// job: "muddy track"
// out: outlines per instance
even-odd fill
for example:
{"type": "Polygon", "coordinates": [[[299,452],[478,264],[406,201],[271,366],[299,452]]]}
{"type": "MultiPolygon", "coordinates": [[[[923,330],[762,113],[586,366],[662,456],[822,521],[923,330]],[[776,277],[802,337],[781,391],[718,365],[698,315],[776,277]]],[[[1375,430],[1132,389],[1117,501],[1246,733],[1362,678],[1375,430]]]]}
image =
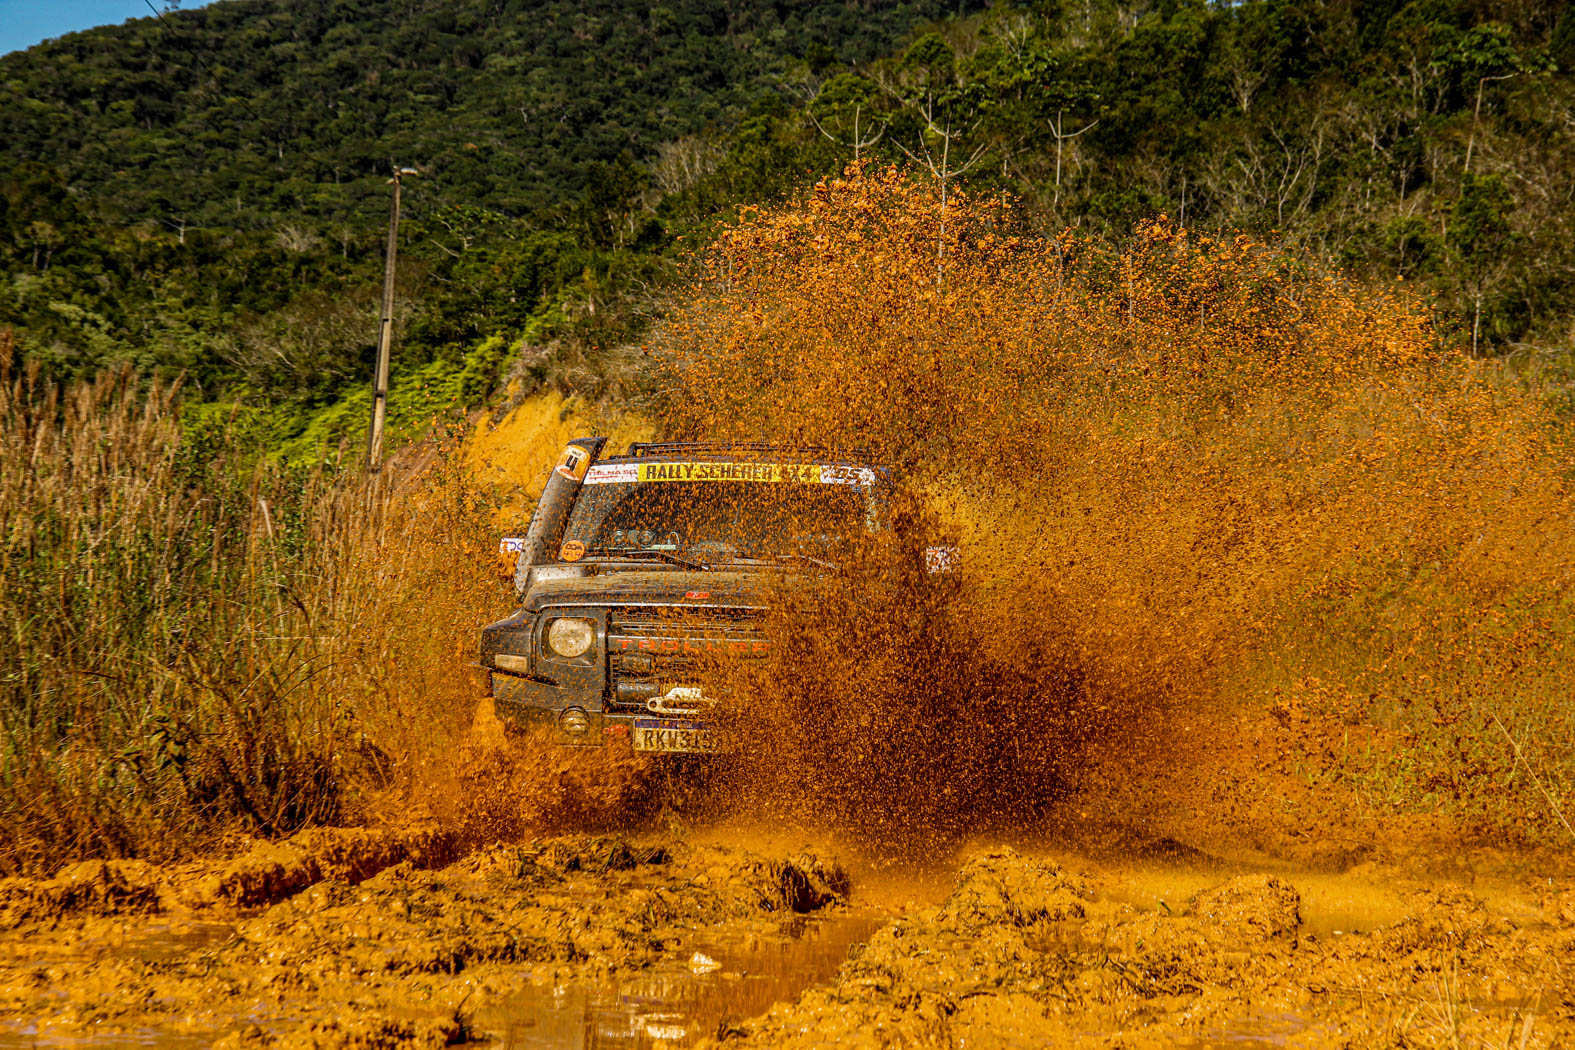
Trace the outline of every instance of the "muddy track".
{"type": "Polygon", "coordinates": [[[722,846],[636,844],[617,839],[570,837],[477,850],[442,867],[418,866],[443,852],[398,848],[411,839],[432,848],[432,835],[389,837],[354,831],[318,831],[300,841],[259,847],[212,872],[160,872],[143,864],[85,863],[37,886],[7,884],[9,932],[0,948],[0,1016],[17,1021],[0,1029],[0,1046],[69,1043],[86,1033],[107,1044],[348,1047],[440,1046],[466,1040],[476,1008],[543,983],[649,969],[658,963],[690,960],[707,934],[769,938],[846,898],[847,882],[840,870],[809,854],[772,860],[722,846]]]}
{"type": "Polygon", "coordinates": [[[1563,1046],[1575,1041],[1575,886],[1526,875],[1474,891],[1455,883],[1409,881],[1395,869],[1331,875],[1238,872],[1196,851],[1145,865],[968,849],[941,889],[907,902],[873,870],[854,883],[826,856],[664,840],[570,836],[468,851],[434,826],[394,832],[320,830],[283,844],[259,845],[225,864],[168,871],[133,863],[79,864],[44,882],[1,884],[0,1045],[430,1047],[486,1039],[499,1046],[639,1046],[705,1043],[721,1046],[1563,1046]]]}
{"type": "MultiPolygon", "coordinates": [[[[1338,917],[1348,928],[1306,919],[1296,878],[1264,873],[1213,877],[1200,892],[1139,900],[1121,871],[1075,873],[1054,863],[996,849],[967,860],[952,893],[939,905],[898,918],[855,950],[834,981],[727,1033],[729,1046],[910,1045],[939,1046],[1271,1046],[1352,1047],[1565,1046],[1575,1039],[1575,898],[1569,886],[1533,885],[1486,900],[1456,885],[1399,890],[1391,880],[1309,875],[1325,897],[1333,885],[1358,902],[1338,917]]],[[[1176,888],[1198,880],[1199,872],[1149,873],[1138,885],[1176,888]]]]}

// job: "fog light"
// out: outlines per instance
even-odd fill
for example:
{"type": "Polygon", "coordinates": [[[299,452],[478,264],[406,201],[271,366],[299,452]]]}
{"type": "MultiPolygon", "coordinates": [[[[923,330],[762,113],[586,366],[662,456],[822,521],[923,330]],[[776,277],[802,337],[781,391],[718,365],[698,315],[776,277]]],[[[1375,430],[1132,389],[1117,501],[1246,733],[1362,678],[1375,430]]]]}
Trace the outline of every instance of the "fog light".
{"type": "Polygon", "coordinates": [[[515,654],[494,654],[492,661],[494,667],[500,670],[509,671],[521,674],[529,674],[531,669],[529,657],[515,654]]]}
{"type": "Polygon", "coordinates": [[[579,708],[569,708],[562,712],[560,719],[560,725],[563,731],[569,734],[578,736],[587,733],[589,726],[588,716],[584,710],[579,708]]]}

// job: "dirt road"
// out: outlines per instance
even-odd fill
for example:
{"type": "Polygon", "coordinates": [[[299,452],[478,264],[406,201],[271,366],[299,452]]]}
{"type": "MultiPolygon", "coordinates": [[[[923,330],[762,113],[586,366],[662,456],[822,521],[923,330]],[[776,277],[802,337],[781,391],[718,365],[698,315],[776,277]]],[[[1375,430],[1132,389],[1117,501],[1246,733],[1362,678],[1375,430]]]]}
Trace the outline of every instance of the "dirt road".
{"type": "Polygon", "coordinates": [[[569,836],[469,849],[436,825],[398,831],[317,830],[284,844],[259,844],[224,863],[167,870],[130,862],[78,864],[50,881],[0,885],[0,1046],[426,1047],[479,1042],[505,1047],[921,1045],[925,1046],[1430,1046],[1557,1047],[1575,1040],[1575,883],[1526,873],[1425,880],[1377,863],[1322,874],[1227,861],[1167,840],[1121,851],[971,844],[943,857],[837,860],[829,844],[799,850],[788,830],[769,838],[728,825],[682,835],[569,836]]]}

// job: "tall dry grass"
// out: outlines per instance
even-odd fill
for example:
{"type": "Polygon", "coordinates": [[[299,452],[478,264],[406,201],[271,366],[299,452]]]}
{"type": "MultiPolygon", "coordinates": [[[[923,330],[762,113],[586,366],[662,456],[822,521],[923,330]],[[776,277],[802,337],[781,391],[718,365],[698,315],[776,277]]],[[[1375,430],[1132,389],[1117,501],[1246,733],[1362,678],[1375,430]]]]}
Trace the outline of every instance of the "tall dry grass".
{"type": "Polygon", "coordinates": [[[451,458],[440,453],[372,479],[278,467],[236,443],[223,425],[182,427],[177,384],[139,381],[128,369],[61,389],[23,365],[9,334],[0,334],[0,678],[0,872],[26,871],[84,855],[174,856],[235,830],[270,836],[351,816],[373,787],[410,779],[470,717],[477,689],[464,668],[474,630],[499,604],[498,586],[484,570],[489,529],[487,511],[451,458]]]}
{"type": "MultiPolygon", "coordinates": [[[[679,432],[868,447],[925,485],[963,539],[969,630],[982,661],[1038,671],[1055,690],[1074,679],[1084,698],[1074,711],[1047,708],[1030,738],[1052,747],[1069,735],[1185,764],[1163,737],[1185,722],[1230,726],[1239,705],[1327,725],[1375,728],[1383,745],[1351,756],[1333,740],[1322,776],[1344,778],[1378,811],[1446,812],[1513,836],[1565,838],[1564,809],[1575,808],[1574,660],[1575,501],[1569,489],[1570,445],[1541,392],[1460,353],[1433,330],[1427,307],[1401,287],[1358,284],[1260,241],[1194,235],[1162,221],[1145,225],[1123,246],[1025,232],[1002,200],[958,195],[943,204],[929,185],[894,170],[853,169],[790,205],[746,215],[714,245],[702,279],[665,331],[661,348],[669,425],[679,432]]],[[[894,684],[891,707],[917,711],[894,684]]]]}

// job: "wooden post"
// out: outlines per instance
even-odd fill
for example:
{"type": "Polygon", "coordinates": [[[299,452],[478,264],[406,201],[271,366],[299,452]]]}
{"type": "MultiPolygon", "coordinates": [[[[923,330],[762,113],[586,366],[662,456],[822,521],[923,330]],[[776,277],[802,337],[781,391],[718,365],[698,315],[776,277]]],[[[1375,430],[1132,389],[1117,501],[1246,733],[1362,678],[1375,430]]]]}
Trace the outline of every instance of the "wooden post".
{"type": "Polygon", "coordinates": [[[403,175],[416,173],[413,168],[396,168],[391,183],[393,187],[390,221],[385,259],[385,270],[371,416],[368,439],[366,469],[371,473],[379,472],[381,466],[390,364],[398,229],[400,213],[401,179],[403,175]]]}

